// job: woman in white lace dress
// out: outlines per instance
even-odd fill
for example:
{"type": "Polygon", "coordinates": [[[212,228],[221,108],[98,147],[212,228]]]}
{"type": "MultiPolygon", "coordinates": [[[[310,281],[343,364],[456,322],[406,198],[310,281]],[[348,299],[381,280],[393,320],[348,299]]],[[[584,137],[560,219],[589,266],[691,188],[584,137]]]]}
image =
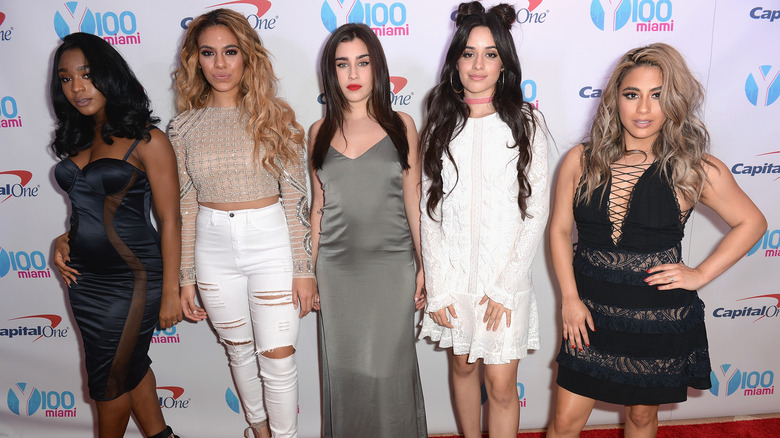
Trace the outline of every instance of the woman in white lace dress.
{"type": "Polygon", "coordinates": [[[520,66],[510,31],[515,16],[512,6],[501,4],[486,12],[479,2],[460,4],[456,20],[457,29],[447,53],[439,84],[433,89],[427,101],[427,118],[422,135],[424,150],[422,249],[428,301],[421,337],[428,337],[444,348],[452,348],[451,372],[454,390],[454,405],[465,437],[480,437],[480,363],[484,364],[485,380],[490,410],[488,427],[491,437],[516,436],[519,422],[519,406],[516,389],[517,363],[531,349],[539,348],[538,314],[530,274],[530,266],[541,239],[548,215],[548,181],[547,143],[541,117],[522,97],[520,66]]]}

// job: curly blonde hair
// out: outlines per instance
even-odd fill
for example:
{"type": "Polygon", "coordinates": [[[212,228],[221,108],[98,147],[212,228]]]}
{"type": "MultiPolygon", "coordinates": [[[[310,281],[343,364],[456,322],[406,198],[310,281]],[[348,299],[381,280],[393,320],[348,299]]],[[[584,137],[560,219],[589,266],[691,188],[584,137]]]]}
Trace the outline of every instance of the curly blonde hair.
{"type": "Polygon", "coordinates": [[[703,87],[693,76],[681,54],[671,46],[662,42],[629,50],[619,61],[605,88],[589,133],[589,139],[583,143],[584,149],[582,160],[583,174],[575,201],[589,203],[594,190],[607,183],[611,175],[610,165],[631,152],[626,149],[623,126],[620,120],[618,107],[619,91],[623,80],[630,71],[639,66],[648,66],[660,68],[663,78],[660,99],[661,109],[666,119],[658,136],[652,146],[652,151],[658,161],[661,174],[687,201],[696,204],[707,181],[705,164],[712,165],[706,158],[710,144],[710,136],[699,115],[704,95],[703,87]]]}
{"type": "Polygon", "coordinates": [[[255,142],[253,156],[269,171],[278,173],[282,171],[276,160],[290,164],[298,159],[305,141],[303,128],[296,120],[294,112],[288,103],[277,96],[277,78],[274,73],[268,52],[263,46],[257,34],[242,15],[229,9],[217,9],[197,17],[190,23],[180,54],[180,63],[174,74],[175,82],[177,111],[181,112],[205,107],[211,91],[211,86],[199,68],[198,59],[199,54],[198,39],[205,29],[215,26],[223,26],[229,29],[236,38],[244,63],[244,71],[240,82],[237,105],[248,118],[246,130],[255,142]]]}

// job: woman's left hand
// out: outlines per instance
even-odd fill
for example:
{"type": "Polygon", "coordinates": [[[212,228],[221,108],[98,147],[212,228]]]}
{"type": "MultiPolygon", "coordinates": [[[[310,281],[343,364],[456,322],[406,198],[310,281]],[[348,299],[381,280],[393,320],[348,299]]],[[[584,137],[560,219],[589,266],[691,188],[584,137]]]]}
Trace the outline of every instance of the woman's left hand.
{"type": "Polygon", "coordinates": [[[419,269],[416,276],[416,288],[414,296],[415,306],[415,310],[420,310],[424,308],[426,303],[426,297],[425,284],[424,271],[421,269],[419,269]]]}
{"type": "Polygon", "coordinates": [[[492,300],[485,294],[479,304],[481,305],[487,302],[487,307],[483,321],[483,322],[487,323],[487,330],[497,331],[500,322],[503,316],[506,315],[506,326],[510,328],[511,322],[511,310],[508,309],[501,304],[492,300]]]}
{"type": "Polygon", "coordinates": [[[292,299],[294,308],[299,309],[299,303],[300,307],[299,318],[302,318],[308,314],[315,306],[319,308],[319,303],[315,301],[315,297],[318,301],[316,282],[314,278],[294,278],[292,286],[292,299]]]}
{"type": "Polygon", "coordinates": [[[166,293],[162,294],[161,304],[159,314],[159,325],[161,329],[167,329],[182,321],[182,310],[178,295],[178,289],[174,292],[166,293]]]}
{"type": "Polygon", "coordinates": [[[658,285],[657,290],[663,290],[684,289],[693,291],[702,287],[706,282],[699,271],[682,263],[675,264],[662,264],[646,270],[651,275],[645,278],[645,282],[649,285],[658,285]]]}

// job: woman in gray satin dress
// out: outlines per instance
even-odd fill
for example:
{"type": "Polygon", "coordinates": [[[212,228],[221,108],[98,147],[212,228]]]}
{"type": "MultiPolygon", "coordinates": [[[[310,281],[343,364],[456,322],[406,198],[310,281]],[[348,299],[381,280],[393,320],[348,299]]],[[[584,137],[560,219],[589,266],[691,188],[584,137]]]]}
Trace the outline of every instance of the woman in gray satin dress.
{"type": "Polygon", "coordinates": [[[389,75],[383,50],[375,34],[364,24],[347,24],[336,30],[326,44],[321,61],[321,71],[326,99],[326,116],[311,127],[313,200],[311,221],[314,256],[321,308],[319,319],[322,375],[323,437],[427,437],[425,412],[415,350],[414,312],[424,306],[423,275],[420,263],[420,171],[416,129],[410,115],[393,112],[390,102],[389,75]]]}

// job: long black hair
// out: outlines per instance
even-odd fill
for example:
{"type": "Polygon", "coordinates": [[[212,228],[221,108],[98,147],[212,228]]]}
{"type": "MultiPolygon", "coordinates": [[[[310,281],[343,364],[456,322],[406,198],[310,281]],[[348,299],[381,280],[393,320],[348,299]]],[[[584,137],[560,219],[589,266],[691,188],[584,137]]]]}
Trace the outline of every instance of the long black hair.
{"type": "Polygon", "coordinates": [[[462,130],[469,115],[469,108],[463,99],[463,87],[457,71],[457,63],[464,51],[470,34],[475,27],[484,26],[490,30],[503,65],[503,70],[495,88],[492,103],[501,120],[510,127],[515,144],[509,146],[518,150],[517,171],[517,180],[519,184],[518,203],[522,219],[526,217],[526,200],[531,194],[531,188],[525,171],[531,161],[531,136],[535,132],[536,122],[533,116],[533,107],[523,99],[521,68],[510,30],[516,18],[514,7],[506,4],[495,5],[487,13],[481,3],[475,2],[459,4],[456,20],[457,28],[446,55],[439,82],[432,90],[426,100],[426,118],[421,137],[424,173],[431,181],[426,204],[427,213],[431,217],[444,196],[441,172],[444,155],[454,163],[449,144],[462,130]]]}
{"type": "Polygon", "coordinates": [[[345,112],[349,111],[349,105],[340,88],[336,70],[335,53],[339,44],[359,39],[365,44],[368,50],[373,81],[372,91],[367,103],[369,115],[375,119],[393,142],[399,155],[399,159],[403,169],[409,169],[408,158],[409,146],[406,134],[406,126],[401,118],[392,108],[389,74],[386,58],[381,44],[373,31],[364,24],[349,23],[341,26],[331,35],[326,44],[321,58],[320,65],[326,104],[325,117],[314,142],[312,160],[314,169],[321,169],[331,141],[337,130],[343,126],[345,112]]]}
{"type": "Polygon", "coordinates": [[[61,57],[68,50],[81,50],[89,66],[92,83],[95,87],[106,99],[106,120],[101,129],[101,139],[108,144],[114,143],[111,137],[151,140],[150,130],[160,120],[152,116],[151,105],[144,89],[120,54],[108,43],[99,37],[85,33],[74,33],[65,37],[55,53],[53,63],[50,87],[50,95],[57,121],[54,141],[51,146],[56,155],[61,158],[77,155],[80,151],[88,149],[94,142],[95,121],[93,117],[83,115],[68,101],[63,92],[58,70],[61,57]]]}

